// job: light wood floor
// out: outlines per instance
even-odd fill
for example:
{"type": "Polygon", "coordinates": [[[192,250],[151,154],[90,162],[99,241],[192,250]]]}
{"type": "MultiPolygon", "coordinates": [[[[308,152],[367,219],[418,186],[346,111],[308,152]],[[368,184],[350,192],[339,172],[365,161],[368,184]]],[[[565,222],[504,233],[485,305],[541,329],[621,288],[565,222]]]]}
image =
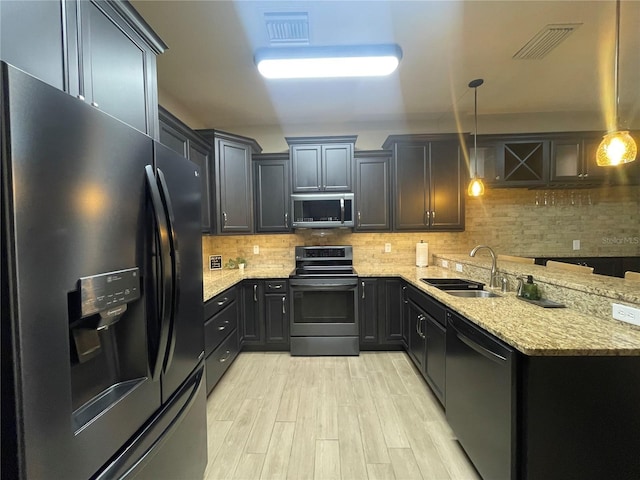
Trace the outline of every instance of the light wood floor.
{"type": "Polygon", "coordinates": [[[478,476],[448,427],[443,410],[404,352],[364,352],[358,357],[292,357],[287,353],[241,353],[208,398],[208,461],[206,479],[363,479],[449,479],[478,480],[478,476]]]}

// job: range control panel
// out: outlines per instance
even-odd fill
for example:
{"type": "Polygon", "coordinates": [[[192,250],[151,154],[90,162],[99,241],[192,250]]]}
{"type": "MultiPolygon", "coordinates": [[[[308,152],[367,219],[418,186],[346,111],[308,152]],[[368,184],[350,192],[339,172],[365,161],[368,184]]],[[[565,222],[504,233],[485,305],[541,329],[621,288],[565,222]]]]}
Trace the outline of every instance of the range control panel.
{"type": "Polygon", "coordinates": [[[81,298],[81,316],[84,317],[91,315],[126,304],[138,299],[141,295],[140,288],[140,279],[139,268],[134,268],[110,272],[87,277],[80,278],[79,282],[79,286],[81,298]]]}

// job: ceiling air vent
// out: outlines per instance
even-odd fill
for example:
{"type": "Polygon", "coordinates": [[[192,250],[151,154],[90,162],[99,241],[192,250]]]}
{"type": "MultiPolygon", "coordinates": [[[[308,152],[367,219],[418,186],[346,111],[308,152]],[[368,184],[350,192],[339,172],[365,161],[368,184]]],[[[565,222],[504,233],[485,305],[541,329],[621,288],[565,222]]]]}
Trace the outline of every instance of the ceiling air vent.
{"type": "Polygon", "coordinates": [[[309,33],[308,12],[287,12],[285,13],[264,13],[268,37],[271,45],[309,45],[309,33]]]}
{"type": "Polygon", "coordinates": [[[551,24],[547,25],[530,40],[517,52],[512,57],[516,59],[541,59],[557,46],[582,24],[580,23],[572,24],[551,24]]]}

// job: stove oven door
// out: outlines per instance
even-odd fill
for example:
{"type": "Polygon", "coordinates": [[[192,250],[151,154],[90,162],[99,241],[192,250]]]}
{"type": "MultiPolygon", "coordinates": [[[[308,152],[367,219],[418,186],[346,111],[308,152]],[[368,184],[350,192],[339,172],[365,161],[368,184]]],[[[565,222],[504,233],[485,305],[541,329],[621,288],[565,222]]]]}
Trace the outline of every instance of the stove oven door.
{"type": "Polygon", "coordinates": [[[291,336],[358,336],[358,324],[357,277],[335,278],[318,278],[290,279],[291,301],[291,336]]]}

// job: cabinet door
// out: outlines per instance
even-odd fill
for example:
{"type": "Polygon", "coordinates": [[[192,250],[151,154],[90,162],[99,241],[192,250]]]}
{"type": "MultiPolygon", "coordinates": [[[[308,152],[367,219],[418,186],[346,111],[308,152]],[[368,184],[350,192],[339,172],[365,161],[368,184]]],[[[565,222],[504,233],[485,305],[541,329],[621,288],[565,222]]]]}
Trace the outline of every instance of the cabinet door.
{"type": "Polygon", "coordinates": [[[549,152],[549,141],[545,140],[531,139],[517,140],[499,142],[499,162],[501,166],[502,173],[499,183],[507,186],[544,186],[548,178],[549,152]]]}
{"type": "Polygon", "coordinates": [[[170,148],[177,153],[188,159],[188,140],[186,135],[165,122],[161,116],[159,123],[159,142],[170,148]]]}
{"type": "Polygon", "coordinates": [[[426,171],[428,155],[427,146],[423,145],[402,145],[396,145],[394,165],[395,196],[394,223],[394,230],[424,230],[427,226],[427,196],[426,171]]]}
{"type": "Polygon", "coordinates": [[[201,213],[202,231],[205,233],[210,233],[214,231],[213,220],[213,202],[214,194],[212,190],[211,159],[211,150],[205,146],[190,140],[188,142],[188,158],[193,162],[199,166],[200,170],[201,196],[201,213]]]}
{"type": "Polygon", "coordinates": [[[143,132],[153,135],[153,123],[149,116],[147,97],[147,74],[151,71],[155,72],[155,58],[133,30],[124,26],[123,21],[105,2],[84,1],[79,2],[81,14],[81,37],[83,73],[81,77],[81,94],[95,106],[143,132]]]}
{"type": "Polygon", "coordinates": [[[280,345],[287,348],[289,344],[289,320],[287,298],[287,294],[265,294],[265,339],[267,344],[280,345]]]}
{"type": "Polygon", "coordinates": [[[377,344],[379,340],[378,334],[379,316],[377,287],[378,283],[376,279],[370,279],[362,280],[361,278],[359,292],[360,301],[359,308],[359,319],[360,343],[364,345],[369,344],[377,344]]]}
{"type": "Polygon", "coordinates": [[[446,342],[446,328],[430,316],[426,315],[425,327],[426,333],[426,361],[425,370],[426,378],[440,402],[444,405],[445,397],[445,384],[446,342]]]}
{"type": "Polygon", "coordinates": [[[353,148],[351,144],[329,144],[321,146],[321,152],[322,190],[327,191],[352,191],[352,166],[353,148]]]}
{"type": "Polygon", "coordinates": [[[322,150],[320,145],[291,145],[292,176],[293,192],[297,193],[312,192],[316,192],[322,190],[322,162],[321,160],[322,150]]]}
{"type": "Polygon", "coordinates": [[[425,353],[425,339],[423,339],[425,318],[424,312],[411,300],[408,301],[409,352],[414,362],[420,371],[424,373],[425,353]]]}
{"type": "Polygon", "coordinates": [[[410,316],[408,296],[408,289],[407,285],[403,282],[401,282],[402,298],[402,344],[408,352],[410,342],[409,338],[410,330],[410,316]]]}
{"type": "Polygon", "coordinates": [[[68,77],[65,63],[67,56],[65,50],[65,27],[64,2],[58,1],[17,1],[1,0],[0,5],[0,59],[21,69],[47,83],[61,90],[68,91],[68,77]]]}
{"type": "Polygon", "coordinates": [[[290,203],[289,182],[289,160],[262,160],[254,161],[256,208],[256,232],[288,232],[290,223],[289,207],[290,203]]]}
{"type": "Polygon", "coordinates": [[[263,283],[259,281],[243,282],[242,289],[243,294],[242,298],[243,302],[241,337],[242,344],[247,345],[259,345],[264,344],[264,334],[263,330],[264,326],[263,318],[264,288],[263,283]]]}
{"type": "Polygon", "coordinates": [[[356,217],[356,231],[390,231],[390,157],[362,157],[355,159],[356,165],[356,186],[355,191],[357,212],[356,217]]]}
{"type": "Polygon", "coordinates": [[[383,332],[381,334],[382,343],[391,344],[398,344],[402,342],[403,338],[403,296],[404,292],[401,281],[397,279],[383,279],[385,292],[383,332]]]}
{"type": "Polygon", "coordinates": [[[216,147],[217,181],[216,185],[218,194],[218,216],[217,221],[219,228],[219,233],[251,233],[253,229],[251,166],[251,158],[250,149],[247,145],[223,139],[216,139],[216,147]]]}
{"type": "Polygon", "coordinates": [[[467,177],[466,167],[462,159],[461,150],[458,142],[442,142],[430,142],[430,171],[429,187],[430,207],[430,226],[432,230],[464,230],[464,201],[463,182],[467,177]]]}

